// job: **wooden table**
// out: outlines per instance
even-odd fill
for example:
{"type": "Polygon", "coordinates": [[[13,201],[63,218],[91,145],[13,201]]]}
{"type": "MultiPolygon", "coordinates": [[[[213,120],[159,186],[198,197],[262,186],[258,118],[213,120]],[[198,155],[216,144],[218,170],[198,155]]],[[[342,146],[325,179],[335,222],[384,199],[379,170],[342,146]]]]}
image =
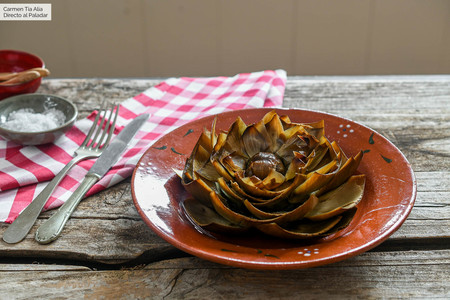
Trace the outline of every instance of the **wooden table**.
{"type": "MultiPolygon", "coordinates": [[[[309,298],[317,299],[340,298],[371,299],[384,298],[450,298],[450,100],[450,76],[382,76],[378,77],[290,77],[287,83],[284,106],[317,110],[339,115],[367,125],[391,140],[406,156],[414,169],[418,184],[418,192],[415,207],[401,228],[386,241],[371,251],[344,261],[316,268],[284,271],[268,271],[240,269],[213,263],[186,254],[161,239],[144,224],[133,205],[130,188],[130,179],[83,201],[67,225],[61,237],[50,245],[39,245],[34,240],[34,231],[53,211],[43,213],[25,241],[15,245],[0,242],[0,299],[60,298],[117,299],[123,298],[178,299],[223,299],[246,298],[252,299],[309,298]]],[[[49,79],[44,81],[38,92],[60,95],[75,102],[84,117],[104,99],[117,104],[162,81],[138,79],[49,79]]],[[[8,224],[0,224],[1,235],[8,224]]]]}

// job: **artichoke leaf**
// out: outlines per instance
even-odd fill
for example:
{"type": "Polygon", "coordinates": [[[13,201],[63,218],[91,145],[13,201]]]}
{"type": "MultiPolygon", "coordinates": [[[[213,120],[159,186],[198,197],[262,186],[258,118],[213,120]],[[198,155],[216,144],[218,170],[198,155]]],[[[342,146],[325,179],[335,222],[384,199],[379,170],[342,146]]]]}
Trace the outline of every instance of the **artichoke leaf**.
{"type": "Polygon", "coordinates": [[[223,148],[221,148],[218,152],[214,152],[210,157],[210,160],[214,167],[216,168],[217,172],[223,176],[225,176],[224,174],[225,170],[228,175],[226,179],[230,180],[230,178],[234,177],[234,170],[224,163],[224,159],[230,154],[228,151],[223,148]],[[219,165],[214,165],[214,164],[218,164],[219,165]]]}
{"type": "Polygon", "coordinates": [[[229,187],[227,183],[224,179],[223,177],[222,177],[217,180],[217,183],[221,192],[223,193],[226,198],[232,201],[237,204],[238,207],[242,207],[242,205],[246,199],[240,195],[236,193],[233,189],[229,187]]]}
{"type": "Polygon", "coordinates": [[[194,180],[193,163],[193,158],[194,154],[192,154],[187,158],[183,172],[182,181],[186,183],[190,182],[190,181],[194,180]]]}
{"type": "Polygon", "coordinates": [[[270,138],[270,144],[269,151],[272,153],[276,153],[280,147],[281,147],[285,140],[284,138],[283,140],[284,131],[283,126],[277,114],[276,114],[269,120],[271,121],[266,122],[266,129],[270,138]]]}
{"type": "Polygon", "coordinates": [[[342,213],[345,211],[354,207],[359,203],[363,196],[365,181],[365,175],[353,175],[346,182],[335,189],[319,197],[319,204],[305,217],[314,221],[321,221],[333,217],[342,213]]]}
{"type": "Polygon", "coordinates": [[[272,199],[268,199],[264,201],[260,201],[253,203],[255,207],[262,208],[271,208],[276,207],[281,205],[279,204],[288,204],[288,200],[292,195],[293,190],[300,185],[300,183],[304,181],[305,180],[305,176],[300,174],[297,174],[295,178],[289,184],[285,189],[281,190],[280,189],[281,193],[273,198],[272,199]]]}
{"type": "MultiPolygon", "coordinates": [[[[223,146],[225,150],[226,150],[230,153],[235,152],[242,156],[247,157],[246,153],[245,152],[241,137],[245,130],[246,130],[247,126],[244,122],[239,116],[236,121],[232,124],[227,134],[226,140],[223,146]]],[[[219,151],[219,149],[216,150],[219,151]]]]}
{"type": "Polygon", "coordinates": [[[211,146],[211,132],[206,129],[205,128],[202,132],[196,145],[193,152],[194,153],[197,147],[197,145],[201,145],[204,148],[210,153],[211,153],[213,148],[211,146]]]}
{"type": "Polygon", "coordinates": [[[248,211],[257,218],[260,219],[273,219],[282,215],[284,213],[282,212],[267,212],[260,209],[256,207],[248,200],[244,200],[244,202],[243,202],[248,211]]]}
{"type": "Polygon", "coordinates": [[[334,140],[332,144],[327,138],[326,142],[326,146],[327,146],[329,150],[329,154],[332,160],[337,160],[337,156],[341,154],[340,153],[339,149],[334,148],[333,144],[334,143],[334,140]]]}
{"type": "Polygon", "coordinates": [[[267,177],[262,180],[262,184],[265,189],[272,190],[282,185],[286,180],[285,176],[279,172],[278,173],[275,169],[271,169],[268,174],[267,177]]]}
{"type": "Polygon", "coordinates": [[[189,173],[185,172],[182,172],[182,182],[183,184],[187,184],[193,181],[194,180],[193,176],[189,173]]]}
{"type": "Polygon", "coordinates": [[[291,127],[283,131],[282,136],[285,139],[283,140],[288,140],[298,135],[302,135],[304,134],[304,130],[302,125],[297,124],[297,125],[291,127]]]}
{"type": "Polygon", "coordinates": [[[275,110],[273,110],[269,112],[264,115],[262,119],[263,123],[263,124],[267,124],[271,122],[272,121],[274,117],[278,117],[278,115],[275,110]]]}
{"type": "Polygon", "coordinates": [[[322,237],[328,231],[334,227],[339,222],[342,217],[338,215],[337,217],[323,221],[316,222],[306,221],[303,220],[294,225],[290,225],[288,229],[281,226],[275,223],[262,224],[258,224],[256,228],[266,234],[282,238],[289,239],[309,239],[317,237],[322,237]]]}
{"type": "Polygon", "coordinates": [[[232,223],[244,227],[249,227],[259,223],[266,223],[271,221],[269,220],[263,220],[250,217],[234,211],[227,206],[224,199],[220,196],[214,192],[209,194],[209,195],[214,208],[217,213],[232,223]]]}
{"type": "Polygon", "coordinates": [[[353,219],[355,214],[356,214],[357,208],[358,207],[354,207],[339,215],[342,217],[338,223],[331,229],[324,234],[323,235],[323,236],[327,236],[338,232],[348,227],[353,219]]]}
{"type": "Polygon", "coordinates": [[[171,169],[175,172],[178,177],[182,179],[183,177],[183,170],[173,168],[171,169]]]}
{"type": "Polygon", "coordinates": [[[341,154],[336,154],[330,144],[326,141],[325,144],[327,146],[328,150],[324,157],[321,159],[320,163],[316,165],[316,167],[311,171],[317,171],[326,165],[333,161],[336,161],[336,167],[332,169],[338,169],[341,164],[341,154]]]}
{"type": "MultiPolygon", "coordinates": [[[[213,121],[211,128],[210,137],[210,149],[214,149],[215,145],[216,145],[217,139],[216,130],[217,116],[216,116],[213,121]]],[[[212,151],[213,150],[209,151],[211,153],[212,151]]]]}
{"type": "Polygon", "coordinates": [[[279,190],[280,194],[272,198],[265,199],[263,198],[257,197],[245,192],[239,185],[237,182],[230,181],[230,184],[233,191],[234,191],[242,197],[249,200],[255,207],[264,208],[271,208],[280,204],[287,200],[290,196],[294,188],[298,186],[305,179],[304,175],[299,174],[290,182],[286,182],[282,185],[286,188],[279,190]]]}
{"type": "Polygon", "coordinates": [[[257,197],[267,198],[271,198],[275,197],[280,194],[284,191],[272,191],[261,188],[257,185],[262,186],[258,183],[263,182],[261,180],[257,181],[256,182],[254,178],[258,178],[254,176],[248,177],[244,177],[242,170],[241,172],[236,172],[235,175],[235,179],[236,181],[239,185],[245,192],[257,197]]]}
{"type": "Polygon", "coordinates": [[[341,155],[341,163],[342,165],[345,164],[348,159],[348,158],[345,153],[338,144],[334,141],[330,143],[335,152],[336,153],[340,153],[341,155]]]}
{"type": "Polygon", "coordinates": [[[294,136],[289,139],[278,149],[276,153],[283,161],[285,165],[289,165],[295,157],[296,157],[295,152],[306,153],[304,152],[309,153],[308,149],[308,145],[304,138],[301,136],[296,135],[298,136],[294,136]]]}
{"type": "Polygon", "coordinates": [[[208,230],[224,232],[234,232],[254,227],[267,234],[290,239],[320,238],[337,232],[349,225],[355,214],[356,206],[363,196],[365,181],[364,175],[354,175],[360,163],[363,153],[362,151],[353,157],[348,157],[336,142],[330,142],[325,136],[324,121],[309,123],[293,123],[288,116],[279,116],[274,109],[259,121],[247,126],[239,116],[227,131],[218,132],[216,116],[210,130],[204,129],[186,163],[183,171],[176,172],[186,190],[195,198],[186,201],[186,215],[195,224],[208,230]]]}
{"type": "MultiPolygon", "coordinates": [[[[307,201],[306,201],[300,205],[296,208],[288,212],[281,213],[275,218],[272,221],[280,225],[288,223],[302,219],[307,213],[308,213],[318,204],[319,200],[314,194],[312,194],[307,201]]],[[[247,208],[253,215],[255,211],[255,210],[250,210],[246,203],[245,203],[247,208]]],[[[256,210],[257,209],[257,208],[253,206],[256,210]]],[[[261,212],[261,210],[257,211],[261,212]]]]}
{"type": "Polygon", "coordinates": [[[306,163],[304,161],[306,158],[306,156],[300,152],[294,151],[294,157],[290,163],[286,172],[286,180],[289,180],[295,177],[296,174],[300,173],[300,170],[304,167],[306,163]]]}
{"type": "Polygon", "coordinates": [[[221,216],[216,212],[212,209],[203,205],[194,199],[192,198],[188,198],[182,202],[182,206],[191,220],[192,221],[199,226],[207,230],[215,232],[234,233],[243,232],[247,230],[247,228],[233,224],[226,219],[221,216]]]}
{"type": "Polygon", "coordinates": [[[328,149],[325,144],[319,144],[314,149],[307,158],[307,162],[304,168],[306,172],[307,173],[308,173],[314,170],[319,164],[327,153],[328,149]]]}
{"type": "Polygon", "coordinates": [[[248,157],[252,157],[256,154],[261,152],[265,152],[268,147],[269,147],[269,143],[265,136],[259,132],[255,124],[252,125],[248,126],[242,135],[242,142],[244,146],[245,152],[247,153],[248,157]]]}
{"type": "Polygon", "coordinates": [[[334,171],[338,168],[338,162],[335,160],[332,161],[318,169],[313,172],[308,174],[307,176],[308,178],[311,177],[314,172],[321,174],[326,174],[330,173],[334,171]]]}
{"type": "Polygon", "coordinates": [[[232,180],[232,176],[229,173],[226,168],[224,168],[222,164],[212,156],[211,157],[211,162],[213,166],[216,170],[219,175],[229,181],[232,180]]]}
{"type": "Polygon", "coordinates": [[[292,123],[289,117],[290,116],[284,115],[282,116],[280,116],[280,120],[282,123],[283,124],[283,128],[289,128],[296,125],[292,124],[292,123]]]}
{"type": "Polygon", "coordinates": [[[249,199],[253,202],[264,202],[268,200],[262,198],[251,195],[247,193],[240,187],[238,183],[234,181],[231,181],[229,182],[232,190],[236,193],[243,198],[248,199],[249,199]]]}
{"type": "Polygon", "coordinates": [[[317,138],[317,139],[321,139],[325,135],[324,128],[325,127],[324,120],[323,120],[316,122],[312,123],[308,123],[304,124],[304,127],[308,134],[317,138]]]}
{"type": "MultiPolygon", "coordinates": [[[[315,172],[313,172],[311,176],[310,176],[300,185],[294,190],[294,194],[297,195],[308,195],[315,191],[320,189],[320,188],[328,183],[334,176],[336,175],[332,173],[330,174],[322,174],[315,172]]],[[[290,199],[291,201],[295,201],[295,199],[300,199],[296,197],[290,199]]],[[[294,203],[296,202],[291,202],[294,203]]]]}
{"type": "Polygon", "coordinates": [[[182,181],[182,184],[188,193],[204,205],[211,207],[212,204],[211,204],[209,195],[211,192],[215,192],[211,185],[208,184],[203,180],[199,178],[198,179],[191,181],[188,183],[186,183],[182,181]]]}
{"type": "Polygon", "coordinates": [[[219,160],[222,165],[229,173],[233,178],[235,176],[235,172],[241,171],[245,169],[246,162],[245,158],[236,153],[229,153],[224,151],[219,160]]]}
{"type": "Polygon", "coordinates": [[[288,212],[284,211],[272,212],[267,212],[262,210],[255,206],[247,200],[244,201],[244,203],[249,212],[255,216],[260,219],[272,219],[271,221],[276,222],[274,223],[280,224],[294,221],[302,219],[304,216],[316,206],[319,200],[315,195],[311,195],[309,199],[300,205],[296,208],[288,212]]]}
{"type": "Polygon", "coordinates": [[[222,132],[218,135],[216,143],[213,149],[213,153],[218,152],[223,148],[226,142],[227,134],[224,132],[222,132]]]}
{"type": "MultiPolygon", "coordinates": [[[[345,182],[351,175],[355,173],[361,161],[363,154],[362,150],[354,157],[350,158],[339,168],[335,174],[334,178],[317,192],[317,195],[321,195],[339,186],[345,182]]],[[[344,159],[345,155],[344,153],[341,159],[344,159]]]]}
{"type": "MultiPolygon", "coordinates": [[[[265,125],[264,120],[262,120],[258,122],[252,125],[252,126],[256,127],[255,128],[261,136],[266,142],[270,140],[271,138],[268,131],[267,130],[265,125]]],[[[266,149],[268,149],[267,147],[266,149]]]]}
{"type": "Polygon", "coordinates": [[[201,177],[210,181],[215,181],[220,177],[221,177],[214,166],[209,162],[203,166],[195,171],[196,174],[201,177]]]}
{"type": "Polygon", "coordinates": [[[190,181],[196,179],[194,172],[196,168],[200,168],[205,162],[206,156],[209,156],[205,153],[211,153],[211,149],[209,148],[210,144],[210,132],[204,129],[201,134],[195,146],[190,155],[186,161],[184,171],[185,175],[189,175],[182,178],[187,182],[191,177],[190,181]],[[201,147],[200,154],[196,154],[198,153],[201,147]]]}
{"type": "Polygon", "coordinates": [[[211,153],[206,150],[203,146],[199,145],[196,150],[197,150],[194,155],[193,160],[193,170],[195,171],[202,168],[205,164],[209,163],[211,153]]]}

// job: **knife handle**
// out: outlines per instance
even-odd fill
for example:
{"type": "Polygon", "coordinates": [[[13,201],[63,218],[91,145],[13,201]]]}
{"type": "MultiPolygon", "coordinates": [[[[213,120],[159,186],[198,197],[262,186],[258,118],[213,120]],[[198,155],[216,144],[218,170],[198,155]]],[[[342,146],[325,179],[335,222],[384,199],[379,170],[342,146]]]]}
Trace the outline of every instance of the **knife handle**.
{"type": "Polygon", "coordinates": [[[46,203],[57,186],[63,178],[72,167],[75,164],[79,161],[86,158],[83,156],[76,156],[73,160],[68,163],[47,185],[33,201],[23,210],[12,224],[8,226],[6,230],[3,235],[3,240],[8,243],[17,243],[24,239],[34,224],[46,203]]]}
{"type": "Polygon", "coordinates": [[[70,197],[58,210],[55,214],[46,221],[38,228],[36,232],[35,239],[38,243],[43,244],[47,244],[57,239],[61,233],[66,223],[84,196],[89,190],[100,178],[94,174],[90,174],[85,177],[80,185],[70,197]]]}

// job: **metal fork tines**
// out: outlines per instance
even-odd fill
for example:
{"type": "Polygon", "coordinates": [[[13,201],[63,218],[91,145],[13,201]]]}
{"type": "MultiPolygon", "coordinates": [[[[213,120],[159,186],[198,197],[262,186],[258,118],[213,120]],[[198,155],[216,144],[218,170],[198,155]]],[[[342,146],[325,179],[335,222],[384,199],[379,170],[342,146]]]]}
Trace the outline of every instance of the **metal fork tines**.
{"type": "Polygon", "coordinates": [[[119,110],[119,106],[114,106],[109,111],[104,109],[99,110],[93,123],[83,143],[75,150],[73,158],[49,183],[41,192],[21,213],[16,219],[7,229],[3,235],[3,240],[8,243],[17,243],[24,239],[34,224],[46,203],[57,186],[73,166],[79,162],[86,159],[99,157],[104,149],[108,146],[113,134],[119,110]]]}

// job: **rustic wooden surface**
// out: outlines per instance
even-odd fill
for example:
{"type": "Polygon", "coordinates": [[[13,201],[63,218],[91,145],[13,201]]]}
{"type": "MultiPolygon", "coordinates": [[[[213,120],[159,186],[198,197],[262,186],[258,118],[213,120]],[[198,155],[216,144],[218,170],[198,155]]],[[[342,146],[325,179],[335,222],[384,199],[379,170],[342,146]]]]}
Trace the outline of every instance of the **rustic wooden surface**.
{"type": "MultiPolygon", "coordinates": [[[[27,238],[19,244],[9,245],[0,241],[0,299],[61,298],[118,299],[122,298],[153,299],[232,299],[236,298],[261,299],[325,299],[329,298],[366,299],[391,298],[450,299],[450,76],[381,76],[377,77],[290,77],[287,83],[284,106],[288,107],[318,110],[349,118],[372,128],[391,140],[406,156],[414,169],[418,185],[416,204],[402,227],[385,242],[368,252],[341,262],[311,269],[284,271],[261,271],[240,269],[216,264],[186,254],[161,239],[144,224],[133,205],[130,188],[130,179],[83,201],[67,225],[61,237],[51,245],[39,245],[33,240],[34,230],[54,212],[43,213],[27,238]]],[[[105,99],[111,103],[120,103],[162,80],[126,79],[46,79],[38,92],[60,95],[75,102],[83,118],[105,99]]],[[[0,224],[1,235],[8,224],[0,224]]]]}

